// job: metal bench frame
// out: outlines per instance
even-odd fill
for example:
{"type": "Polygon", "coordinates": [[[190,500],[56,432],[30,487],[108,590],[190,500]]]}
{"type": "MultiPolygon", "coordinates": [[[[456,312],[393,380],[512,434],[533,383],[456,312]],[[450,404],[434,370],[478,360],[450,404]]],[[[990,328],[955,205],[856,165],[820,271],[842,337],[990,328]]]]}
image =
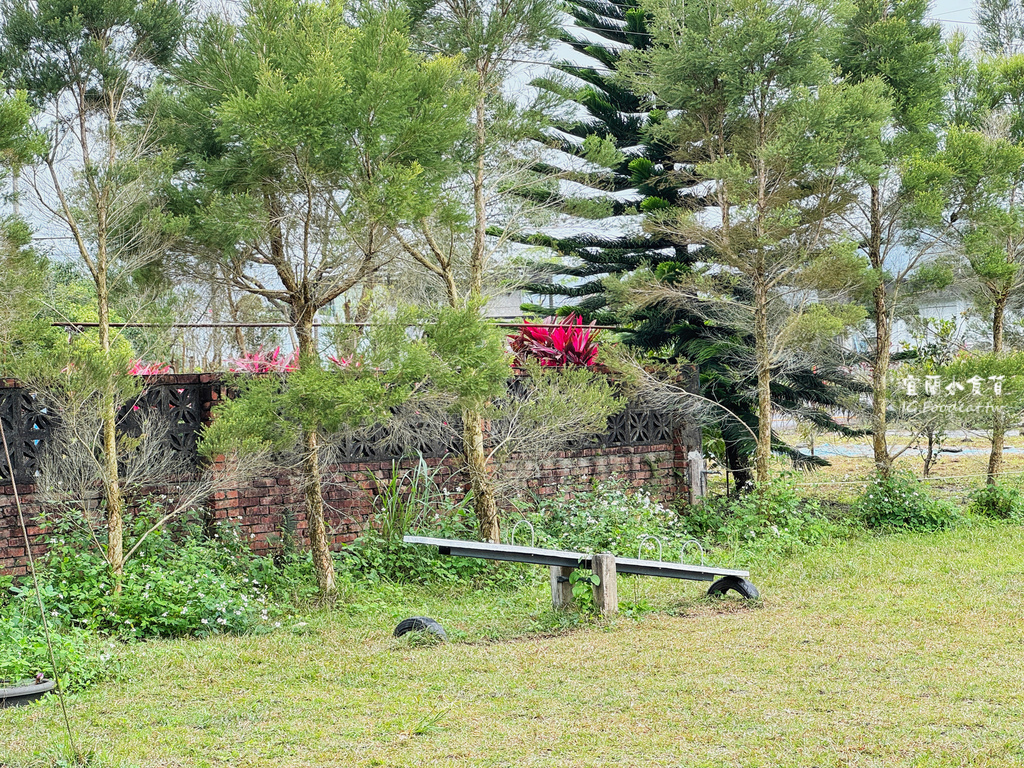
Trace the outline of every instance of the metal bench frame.
{"type": "Polygon", "coordinates": [[[607,615],[617,611],[617,595],[614,576],[617,573],[713,582],[708,594],[723,594],[731,589],[746,597],[756,599],[759,595],[755,587],[747,579],[749,571],[634,558],[617,558],[609,553],[591,554],[516,545],[416,536],[404,536],[404,543],[438,547],[439,554],[548,566],[551,570],[552,605],[557,609],[564,609],[573,600],[568,577],[573,569],[593,570],[600,578],[600,583],[594,587],[596,602],[601,613],[607,615]]]}

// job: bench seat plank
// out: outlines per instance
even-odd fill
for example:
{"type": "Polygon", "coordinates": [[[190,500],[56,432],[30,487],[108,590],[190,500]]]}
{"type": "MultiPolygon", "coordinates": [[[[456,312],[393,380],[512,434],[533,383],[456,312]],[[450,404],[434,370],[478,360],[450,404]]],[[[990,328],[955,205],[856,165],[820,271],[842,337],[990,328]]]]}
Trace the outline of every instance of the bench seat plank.
{"type": "MultiPolygon", "coordinates": [[[[572,551],[550,550],[533,547],[417,536],[404,536],[403,541],[409,544],[419,544],[438,547],[440,554],[561,567],[591,569],[591,555],[572,551]]],[[[741,578],[749,577],[749,571],[718,568],[662,561],[625,558],[616,558],[615,566],[618,573],[664,577],[703,581],[713,581],[724,576],[735,576],[741,578]]]]}

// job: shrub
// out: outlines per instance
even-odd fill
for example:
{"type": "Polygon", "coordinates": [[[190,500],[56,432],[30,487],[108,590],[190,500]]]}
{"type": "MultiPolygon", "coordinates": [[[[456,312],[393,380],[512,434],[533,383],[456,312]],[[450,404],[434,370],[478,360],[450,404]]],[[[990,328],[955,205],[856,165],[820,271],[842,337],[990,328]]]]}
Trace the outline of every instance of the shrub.
{"type": "Polygon", "coordinates": [[[241,357],[228,361],[228,371],[256,374],[279,373],[286,373],[296,370],[298,366],[298,352],[287,354],[282,353],[280,347],[276,347],[273,351],[267,352],[262,349],[252,353],[243,353],[241,357]]]}
{"type": "Polygon", "coordinates": [[[440,468],[430,469],[421,457],[415,469],[403,471],[393,464],[390,478],[384,483],[371,476],[377,487],[371,524],[363,535],[342,551],[339,569],[345,578],[353,582],[376,583],[385,582],[426,584],[471,581],[493,569],[487,562],[470,558],[443,556],[433,547],[411,546],[403,542],[403,536],[412,531],[422,535],[442,538],[473,539],[477,536],[471,494],[455,496],[440,487],[435,479],[440,468]]]}
{"type": "MultiPolygon", "coordinates": [[[[4,680],[16,683],[34,678],[39,673],[50,679],[53,673],[45,636],[38,614],[33,618],[28,614],[30,607],[25,605],[24,612],[11,605],[0,611],[0,688],[4,680]]],[[[65,690],[82,690],[100,679],[110,676],[117,669],[112,654],[101,649],[100,641],[95,635],[78,628],[59,628],[51,626],[50,637],[58,675],[65,690]]]]}
{"type": "MultiPolygon", "coordinates": [[[[270,619],[271,606],[265,585],[250,571],[266,568],[235,537],[231,528],[220,528],[212,539],[201,539],[197,526],[186,526],[178,531],[178,542],[166,528],[154,531],[126,564],[118,593],[108,565],[88,533],[72,525],[57,522],[53,526],[43,564],[41,589],[59,624],[128,637],[142,638],[199,635],[221,632],[243,632],[270,619]]],[[[135,537],[150,526],[154,517],[162,512],[158,504],[150,504],[133,522],[135,537]]],[[[32,598],[32,587],[14,588],[21,597],[32,598]]]]}
{"type": "MultiPolygon", "coordinates": [[[[351,582],[376,584],[382,582],[427,584],[472,582],[493,571],[491,564],[482,560],[441,555],[436,548],[403,544],[402,538],[404,534],[385,536],[376,528],[371,526],[364,534],[340,553],[339,573],[351,582]]],[[[410,531],[425,536],[471,540],[476,538],[476,520],[467,496],[456,501],[443,497],[432,502],[433,514],[427,518],[417,520],[410,531]]]]}
{"type": "MultiPolygon", "coordinates": [[[[542,499],[537,502],[535,510],[526,519],[533,525],[539,547],[594,553],[607,551],[625,557],[636,557],[645,536],[657,537],[662,545],[662,557],[669,559],[677,556],[682,545],[690,536],[683,522],[674,512],[652,499],[648,491],[627,489],[615,477],[574,491],[571,500],[542,499]]],[[[644,546],[643,557],[657,557],[656,547],[644,546]]]]}
{"type": "Polygon", "coordinates": [[[1002,485],[986,485],[972,494],[968,510],[972,513],[986,517],[1000,519],[1015,519],[1024,516],[1024,499],[1019,490],[1002,485]]]}
{"type": "Polygon", "coordinates": [[[720,498],[684,508],[683,512],[686,523],[694,535],[706,542],[725,544],[751,549],[770,549],[785,552],[820,543],[843,533],[844,527],[829,519],[823,512],[818,501],[803,498],[799,493],[793,474],[783,474],[776,477],[762,491],[753,490],[732,498],[720,498]]]}
{"type": "Polygon", "coordinates": [[[855,510],[868,527],[874,529],[900,529],[920,531],[931,531],[947,528],[957,520],[956,512],[949,504],[931,497],[927,489],[912,473],[894,471],[887,477],[879,475],[873,479],[855,505],[855,510]]]}
{"type": "Polygon", "coordinates": [[[173,373],[173,369],[168,364],[157,362],[150,362],[139,360],[134,360],[128,371],[129,375],[136,375],[143,376],[173,373]]]}

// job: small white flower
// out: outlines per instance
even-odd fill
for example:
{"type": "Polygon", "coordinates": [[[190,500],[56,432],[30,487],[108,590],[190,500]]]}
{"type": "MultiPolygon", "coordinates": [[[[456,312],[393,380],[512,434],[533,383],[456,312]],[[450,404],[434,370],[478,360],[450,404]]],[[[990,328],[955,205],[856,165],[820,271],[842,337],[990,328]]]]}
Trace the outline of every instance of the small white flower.
{"type": "Polygon", "coordinates": [[[204,619],[201,619],[201,623],[205,625],[208,624],[208,620],[206,618],[202,618],[204,619]]]}

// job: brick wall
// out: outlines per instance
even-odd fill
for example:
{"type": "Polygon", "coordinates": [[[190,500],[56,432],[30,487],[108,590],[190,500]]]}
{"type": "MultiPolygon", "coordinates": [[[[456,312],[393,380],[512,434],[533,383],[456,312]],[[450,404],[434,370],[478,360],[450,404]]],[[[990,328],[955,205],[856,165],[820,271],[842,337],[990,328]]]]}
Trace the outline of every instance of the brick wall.
{"type": "MultiPolygon", "coordinates": [[[[606,479],[614,475],[634,488],[646,487],[657,497],[666,501],[686,498],[684,446],[658,445],[595,449],[561,453],[549,460],[505,469],[529,471],[522,495],[547,498],[571,495],[572,489],[596,479],[606,479]]],[[[230,522],[255,552],[262,554],[277,551],[283,544],[283,538],[290,536],[299,547],[309,545],[300,476],[283,474],[257,479],[237,489],[216,493],[211,502],[213,520],[230,522]]],[[[324,494],[328,530],[336,549],[354,540],[369,524],[377,485],[385,486],[394,468],[390,460],[344,464],[328,468],[325,478],[324,494]]],[[[428,466],[438,470],[435,480],[453,493],[469,485],[456,459],[425,459],[428,466]]],[[[418,459],[404,459],[395,465],[402,471],[415,469],[418,459]]],[[[0,551],[0,568],[5,566],[0,551]]]]}
{"type": "MultiPolygon", "coordinates": [[[[574,487],[614,475],[634,488],[645,487],[663,501],[687,499],[686,472],[688,450],[700,449],[700,428],[686,426],[675,430],[671,443],[596,447],[562,452],[541,462],[524,458],[510,462],[504,474],[521,478],[514,490],[524,497],[570,497],[574,487]]],[[[209,500],[210,522],[229,522],[258,554],[278,552],[289,538],[300,547],[308,545],[300,476],[281,471],[214,494],[209,500]]],[[[383,486],[391,476],[393,465],[389,459],[345,463],[327,468],[323,491],[327,509],[328,532],[336,549],[354,540],[369,524],[377,485],[371,476],[383,486]]],[[[26,571],[27,560],[11,483],[0,479],[0,504],[0,573],[19,575],[26,571]]],[[[42,553],[43,520],[35,486],[26,482],[17,484],[34,553],[42,553]]],[[[436,470],[435,481],[453,492],[469,485],[457,458],[426,458],[427,465],[436,470]]],[[[202,385],[212,384],[200,400],[205,417],[219,388],[204,375],[202,385]]],[[[401,471],[414,469],[419,459],[402,459],[396,463],[401,471]]],[[[173,495],[173,485],[160,490],[173,495]]]]}
{"type": "MultiPolygon", "coordinates": [[[[587,449],[578,453],[564,452],[546,461],[529,463],[530,477],[524,485],[532,494],[544,498],[571,496],[572,487],[614,475],[635,488],[645,487],[664,501],[686,498],[685,467],[686,445],[670,444],[587,449]]],[[[281,550],[289,536],[300,547],[308,545],[300,477],[283,473],[259,478],[237,488],[215,493],[210,501],[211,520],[232,524],[256,553],[265,554],[281,550]]],[[[375,485],[371,473],[384,486],[393,471],[390,460],[345,464],[329,468],[324,488],[328,529],[336,549],[354,540],[367,525],[373,508],[375,485]]],[[[26,572],[27,559],[11,486],[0,486],[0,572],[16,575],[26,572]]],[[[42,553],[40,510],[33,485],[19,484],[18,489],[26,515],[26,521],[35,554],[42,553]]],[[[436,479],[451,491],[469,485],[454,458],[426,460],[431,468],[441,467],[436,479]]],[[[411,471],[418,462],[414,458],[399,461],[398,468],[411,471]]],[[[163,490],[173,494],[172,486],[163,490]]]]}
{"type": "MultiPolygon", "coordinates": [[[[0,573],[19,575],[27,572],[27,564],[28,560],[14,496],[14,487],[10,485],[0,485],[0,573]]],[[[21,497],[27,532],[32,543],[33,554],[39,557],[45,550],[41,538],[42,531],[40,508],[35,502],[33,485],[21,484],[16,488],[21,497]]]]}

